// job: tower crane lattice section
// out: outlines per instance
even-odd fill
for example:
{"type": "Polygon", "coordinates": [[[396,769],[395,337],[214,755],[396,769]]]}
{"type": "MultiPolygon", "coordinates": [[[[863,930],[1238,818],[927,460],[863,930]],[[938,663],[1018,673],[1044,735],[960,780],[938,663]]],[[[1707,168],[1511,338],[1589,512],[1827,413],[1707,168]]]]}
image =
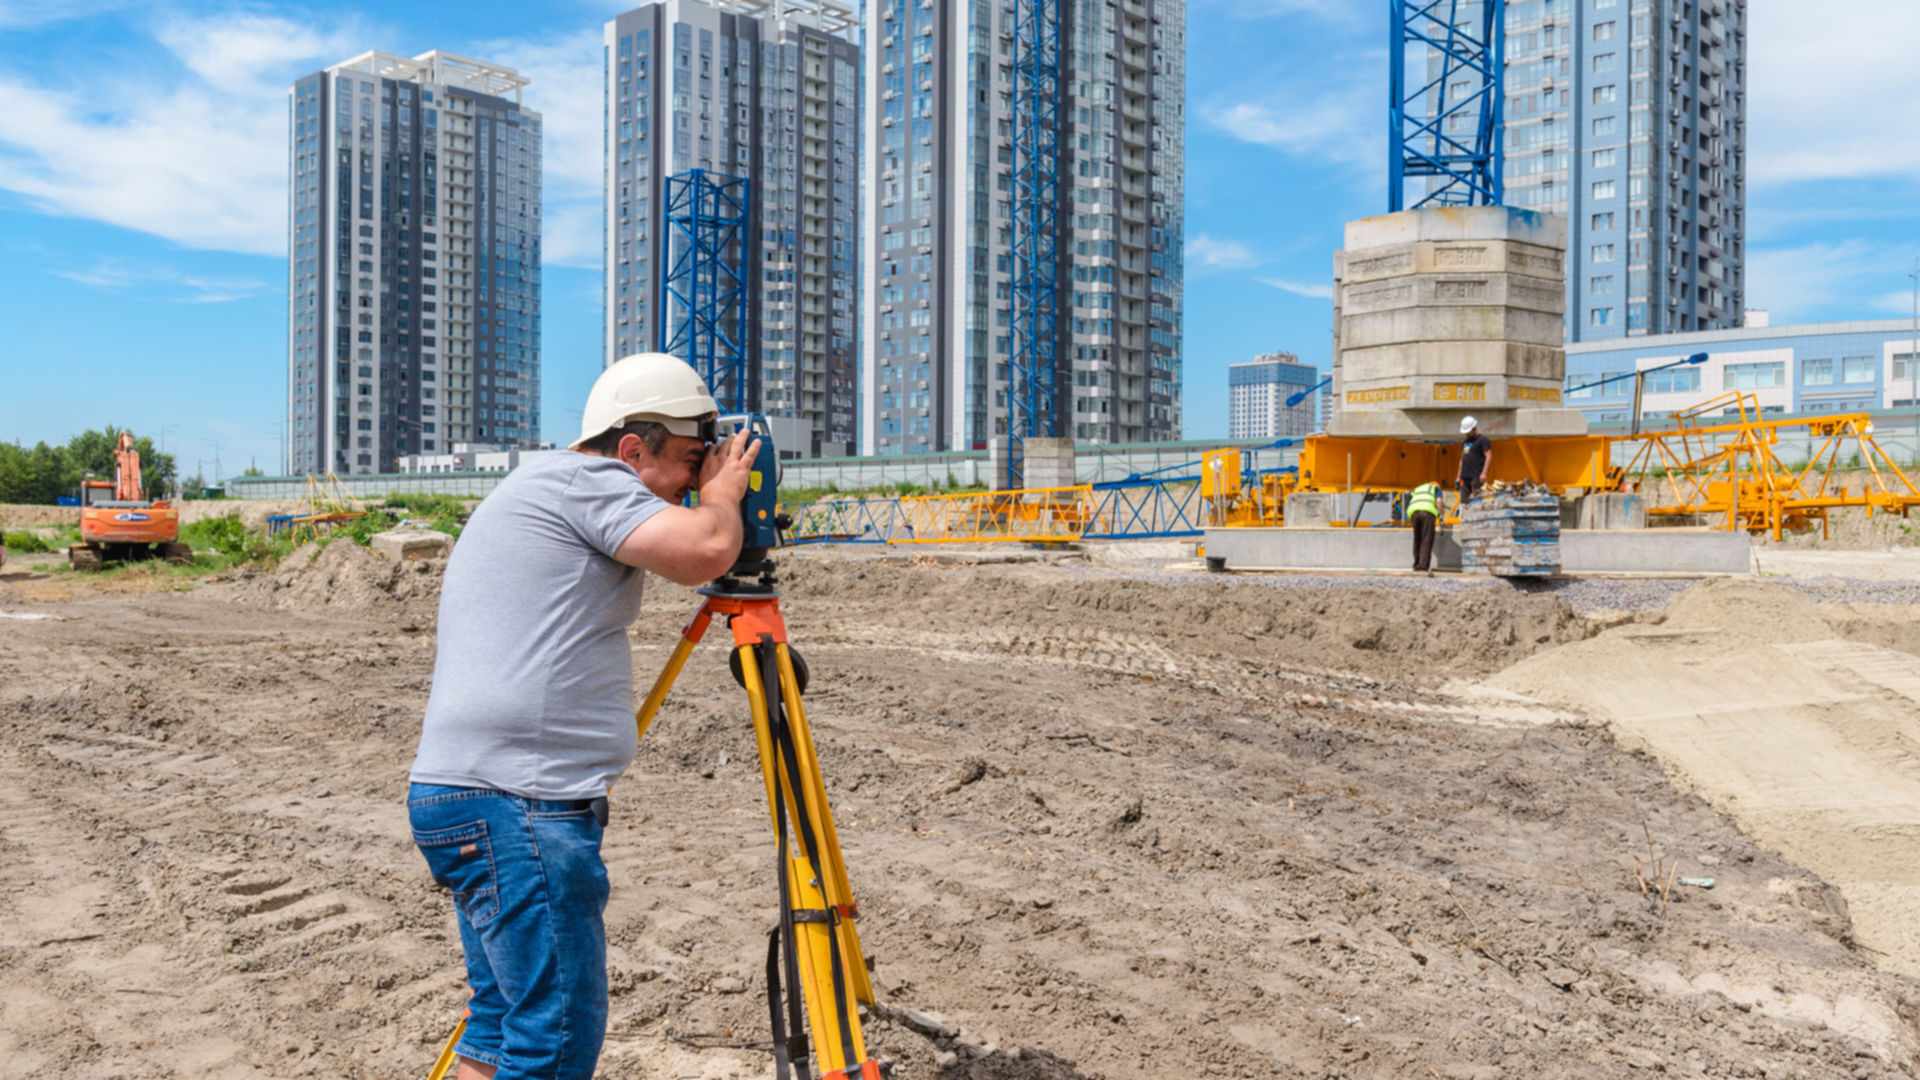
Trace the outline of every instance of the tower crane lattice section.
{"type": "Polygon", "coordinates": [[[1433,205],[1495,206],[1504,203],[1502,135],[1504,88],[1504,44],[1505,0],[1390,0],[1389,211],[1433,205]],[[1433,178],[1428,191],[1409,206],[1404,206],[1407,179],[1433,178]],[[1409,63],[1424,65],[1421,75],[1409,78],[1409,63]]]}
{"type": "Polygon", "coordinates": [[[659,350],[685,359],[707,382],[711,393],[724,412],[743,412],[758,406],[751,393],[747,312],[749,301],[748,245],[751,241],[751,180],[699,169],[666,177],[664,187],[668,231],[659,312],[659,350]]]}
{"type": "Polygon", "coordinates": [[[1059,421],[1055,396],[1059,306],[1059,200],[1060,0],[1013,0],[1013,60],[1012,137],[1010,379],[1006,488],[1024,488],[1026,439],[1059,435],[1059,421]]]}

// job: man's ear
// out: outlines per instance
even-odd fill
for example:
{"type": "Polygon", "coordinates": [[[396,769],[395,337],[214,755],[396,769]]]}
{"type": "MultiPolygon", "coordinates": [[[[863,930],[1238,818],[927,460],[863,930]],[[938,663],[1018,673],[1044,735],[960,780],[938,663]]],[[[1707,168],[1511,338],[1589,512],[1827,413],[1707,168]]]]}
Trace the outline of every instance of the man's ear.
{"type": "Polygon", "coordinates": [[[616,457],[624,461],[633,460],[643,456],[644,446],[644,441],[640,436],[633,434],[625,434],[619,441],[616,452],[616,457]]]}

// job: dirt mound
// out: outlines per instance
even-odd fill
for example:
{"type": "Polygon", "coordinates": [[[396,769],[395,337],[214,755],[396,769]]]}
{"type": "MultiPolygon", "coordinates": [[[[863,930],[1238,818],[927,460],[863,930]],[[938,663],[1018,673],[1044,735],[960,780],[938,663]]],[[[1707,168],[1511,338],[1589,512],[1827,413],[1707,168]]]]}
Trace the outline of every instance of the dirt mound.
{"type": "Polygon", "coordinates": [[[1778,584],[1746,578],[1722,578],[1708,580],[1686,590],[1669,603],[1664,624],[1674,628],[1714,627],[1732,635],[1778,643],[1820,640],[1834,636],[1813,600],[1801,591],[1778,584]]]}
{"type": "Polygon", "coordinates": [[[810,601],[830,597],[837,603],[913,609],[916,629],[949,633],[983,625],[1028,622],[1037,628],[1070,627],[1126,634],[1165,644],[1190,644],[1250,661],[1268,661],[1365,672],[1375,677],[1420,680],[1499,670],[1540,649],[1590,636],[1595,628],[1557,596],[1521,592],[1502,585],[1445,594],[1351,588],[1267,589],[1214,581],[1166,585],[1104,577],[1063,580],[1058,568],[1019,565],[953,569],[888,561],[836,562],[820,559],[797,564],[787,571],[781,589],[794,599],[786,606],[801,619],[810,601]]]}
{"type": "Polygon", "coordinates": [[[397,606],[430,614],[437,605],[445,560],[397,562],[346,540],[337,540],[326,545],[308,544],[287,557],[273,573],[234,585],[235,598],[249,602],[262,602],[283,608],[323,607],[370,613],[397,606]]]}

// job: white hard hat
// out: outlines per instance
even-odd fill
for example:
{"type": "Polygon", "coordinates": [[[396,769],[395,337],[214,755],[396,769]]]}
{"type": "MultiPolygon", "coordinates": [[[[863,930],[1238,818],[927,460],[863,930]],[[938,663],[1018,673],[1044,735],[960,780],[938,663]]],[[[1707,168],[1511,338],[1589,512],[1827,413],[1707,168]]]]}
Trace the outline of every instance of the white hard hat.
{"type": "Polygon", "coordinates": [[[698,420],[716,415],[719,408],[698,373],[684,361],[669,354],[654,352],[628,356],[607,367],[593,385],[583,411],[581,433],[575,447],[636,418],[661,422],[675,435],[698,436],[698,420]]]}
{"type": "Polygon", "coordinates": [[[1477,428],[1477,420],[1471,416],[1464,416],[1460,422],[1460,433],[1465,434],[1470,432],[1477,428]]]}

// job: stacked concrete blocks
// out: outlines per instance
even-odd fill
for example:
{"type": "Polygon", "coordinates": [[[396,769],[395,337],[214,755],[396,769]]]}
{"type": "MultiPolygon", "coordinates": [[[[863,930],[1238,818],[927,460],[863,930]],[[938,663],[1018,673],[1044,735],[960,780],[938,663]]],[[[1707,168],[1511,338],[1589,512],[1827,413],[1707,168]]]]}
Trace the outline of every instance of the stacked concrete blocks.
{"type": "Polygon", "coordinates": [[[1460,416],[1470,413],[1480,419],[1482,430],[1494,436],[1585,434],[1584,417],[1563,407],[1566,221],[1562,217],[1503,207],[1444,207],[1406,211],[1347,223],[1346,248],[1335,256],[1335,413],[1328,433],[1340,436],[1422,438],[1457,436],[1460,416]]]}
{"type": "Polygon", "coordinates": [[[1463,572],[1509,577],[1546,576],[1560,573],[1560,508],[1558,499],[1545,491],[1534,493],[1500,493],[1469,502],[1462,512],[1459,533],[1463,572]]]}

